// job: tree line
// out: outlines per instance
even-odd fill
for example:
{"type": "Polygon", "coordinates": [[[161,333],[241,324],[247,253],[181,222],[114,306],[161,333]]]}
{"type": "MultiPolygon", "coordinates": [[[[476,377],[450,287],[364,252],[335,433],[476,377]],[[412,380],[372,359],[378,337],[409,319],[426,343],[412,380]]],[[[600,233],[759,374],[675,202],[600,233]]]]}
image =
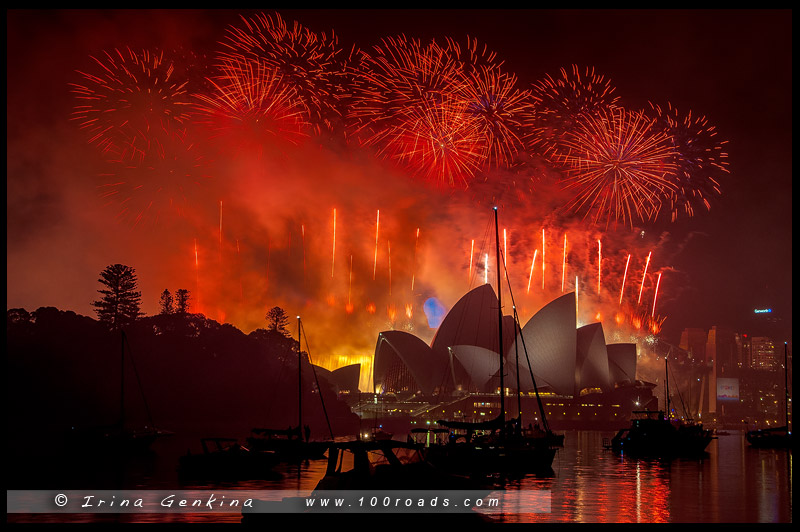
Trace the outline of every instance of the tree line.
{"type": "MultiPolygon", "coordinates": [[[[103,287],[97,291],[102,295],[99,299],[92,302],[94,308],[100,322],[105,324],[112,330],[118,330],[132,323],[144,315],[141,310],[142,295],[138,288],[138,280],[134,268],[121,264],[113,264],[106,267],[100,274],[98,281],[103,287]]],[[[190,291],[182,288],[176,291],[174,296],[167,288],[161,293],[159,305],[161,315],[187,316],[190,312],[190,291]]],[[[274,331],[288,337],[289,333],[287,327],[289,323],[288,315],[281,307],[275,306],[268,310],[265,316],[268,331],[274,331]]]]}

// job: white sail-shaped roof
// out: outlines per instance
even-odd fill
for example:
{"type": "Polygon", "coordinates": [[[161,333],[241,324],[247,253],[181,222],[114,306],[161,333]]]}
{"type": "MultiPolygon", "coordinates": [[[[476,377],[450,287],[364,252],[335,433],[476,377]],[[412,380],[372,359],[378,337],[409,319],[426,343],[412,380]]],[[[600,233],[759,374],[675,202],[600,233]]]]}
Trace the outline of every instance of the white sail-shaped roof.
{"type": "Polygon", "coordinates": [[[461,298],[445,316],[432,341],[431,346],[434,351],[446,355],[449,347],[460,345],[471,345],[494,351],[498,351],[498,299],[491,285],[484,284],[470,291],[461,298]]]}
{"type": "Polygon", "coordinates": [[[616,343],[616,344],[607,344],[608,362],[611,384],[631,383],[636,380],[637,352],[637,348],[635,343],[616,343]]]}
{"type": "MultiPolygon", "coordinates": [[[[522,336],[538,387],[548,386],[557,393],[564,395],[574,395],[576,380],[576,320],[575,293],[571,292],[556,299],[541,309],[529,320],[515,340],[517,347],[513,343],[507,351],[506,360],[515,363],[517,355],[515,349],[519,348],[520,371],[520,385],[523,390],[530,390],[533,386],[523,346],[522,336]]],[[[509,373],[514,373],[514,367],[509,363],[509,373]]]]}
{"type": "Polygon", "coordinates": [[[486,391],[491,379],[497,375],[500,366],[499,355],[494,351],[488,350],[478,346],[462,345],[457,345],[449,348],[450,353],[461,365],[464,368],[472,383],[479,391],[486,391]]]}
{"type": "Polygon", "coordinates": [[[611,384],[609,376],[609,365],[603,329],[601,323],[593,323],[577,329],[576,390],[580,391],[586,388],[598,388],[605,392],[611,391],[611,384]]]}
{"type": "Polygon", "coordinates": [[[376,388],[382,386],[387,373],[396,357],[400,359],[409,371],[423,394],[431,395],[435,388],[446,381],[450,369],[449,356],[437,356],[425,342],[416,336],[404,331],[384,331],[379,333],[375,351],[373,370],[374,384],[376,388]]]}

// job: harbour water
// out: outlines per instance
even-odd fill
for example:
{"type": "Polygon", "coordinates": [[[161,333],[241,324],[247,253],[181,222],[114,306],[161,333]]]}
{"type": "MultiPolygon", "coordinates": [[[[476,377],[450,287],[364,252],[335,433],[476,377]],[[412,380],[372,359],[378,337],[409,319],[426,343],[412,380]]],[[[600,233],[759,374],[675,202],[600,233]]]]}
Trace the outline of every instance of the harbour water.
{"type": "MultiPolygon", "coordinates": [[[[705,456],[699,459],[652,460],[628,458],[603,448],[603,438],[610,438],[614,433],[595,431],[566,431],[565,446],[555,456],[552,475],[532,476],[506,481],[504,490],[544,490],[550,496],[550,511],[536,513],[521,505],[511,513],[484,516],[485,520],[494,522],[573,523],[790,523],[792,519],[792,450],[755,449],[748,445],[741,431],[733,431],[712,441],[705,456]]],[[[326,460],[309,461],[299,466],[281,465],[275,468],[276,476],[266,480],[213,484],[179,482],[175,468],[179,456],[186,452],[188,441],[177,436],[157,443],[151,455],[127,462],[112,478],[108,469],[90,474],[88,470],[69,472],[72,477],[60,479],[68,485],[26,486],[38,489],[78,488],[170,490],[201,489],[294,490],[310,492],[325,472],[326,460]]],[[[239,522],[240,513],[223,514],[193,513],[148,514],[127,513],[120,514],[8,514],[8,521],[90,522],[95,521],[154,522],[239,522]]]]}

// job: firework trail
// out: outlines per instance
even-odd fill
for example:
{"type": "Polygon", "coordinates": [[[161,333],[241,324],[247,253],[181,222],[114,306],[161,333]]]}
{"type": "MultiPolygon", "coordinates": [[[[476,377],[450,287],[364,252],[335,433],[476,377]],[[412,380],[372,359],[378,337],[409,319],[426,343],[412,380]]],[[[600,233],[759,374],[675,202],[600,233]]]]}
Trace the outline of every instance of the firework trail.
{"type": "Polygon", "coordinates": [[[652,311],[651,313],[651,317],[654,317],[655,313],[656,304],[658,293],[660,282],[661,277],[662,273],[659,273],[658,276],[655,290],[654,294],[652,311]]]}
{"type": "Polygon", "coordinates": [[[199,276],[199,262],[198,253],[197,240],[195,237],[194,243],[196,278],[196,290],[195,305],[198,313],[199,313],[200,305],[199,276]]]}
{"type": "Polygon", "coordinates": [[[532,260],[527,289],[527,293],[529,294],[530,293],[530,289],[532,277],[534,269],[536,257],[538,252],[537,248],[534,252],[532,260]]]}
{"type": "Polygon", "coordinates": [[[601,288],[601,274],[602,252],[602,244],[600,239],[598,239],[598,284],[597,293],[600,294],[601,288]]]}
{"type": "Polygon", "coordinates": [[[593,116],[586,116],[564,137],[563,144],[570,150],[558,159],[564,167],[563,187],[574,196],[566,205],[566,209],[583,214],[583,219],[590,218],[595,224],[622,222],[632,227],[634,221],[647,221],[656,214],[660,204],[660,197],[675,187],[668,179],[675,169],[675,151],[668,136],[654,127],[653,122],[641,113],[627,111],[621,108],[614,108],[609,111],[593,116]]]}
{"type": "Polygon", "coordinates": [[[332,257],[331,278],[334,278],[335,261],[336,241],[336,207],[333,210],[333,234],[332,239],[333,243],[332,248],[332,257]]]}
{"type": "Polygon", "coordinates": [[[562,275],[561,292],[564,292],[565,281],[566,263],[566,257],[567,251],[566,253],[567,243],[567,237],[566,232],[564,236],[564,241],[562,261],[562,275]]]}
{"type": "Polygon", "coordinates": [[[670,216],[672,221],[676,220],[681,213],[691,217],[698,206],[710,211],[710,199],[721,194],[719,181],[723,174],[728,173],[727,153],[723,151],[727,141],[720,140],[714,127],[709,124],[705,116],[693,116],[691,111],[683,117],[669,102],[665,110],[650,102],[651,111],[656,115],[656,126],[669,136],[676,151],[675,164],[676,168],[670,179],[676,185],[668,191],[663,199],[664,209],[670,216]]]}
{"type": "Polygon", "coordinates": [[[542,232],[542,289],[545,290],[545,271],[546,265],[545,267],[546,262],[545,257],[545,230],[543,227],[542,232]]]}
{"type": "Polygon", "coordinates": [[[628,254],[622,282],[621,286],[619,302],[620,306],[622,303],[625,283],[627,276],[628,267],[630,262],[631,254],[628,254]]]}
{"type": "Polygon", "coordinates": [[[420,230],[420,228],[417,228],[416,233],[414,249],[413,261],[412,272],[411,290],[413,294],[416,273],[417,267],[417,248],[420,230]]]}
{"type": "Polygon", "coordinates": [[[471,246],[469,258],[468,279],[468,286],[471,286],[472,278],[471,276],[473,260],[474,252],[474,239],[472,239],[471,242],[471,246]]]}
{"type": "Polygon", "coordinates": [[[638,301],[637,303],[640,304],[641,302],[642,293],[644,284],[646,277],[647,271],[649,264],[652,252],[651,251],[648,255],[643,273],[642,281],[641,283],[638,301]]]}
{"type": "Polygon", "coordinates": [[[373,277],[373,281],[375,280],[376,276],[377,263],[378,247],[379,231],[380,223],[380,210],[378,210],[376,220],[376,226],[375,249],[374,256],[373,277]]]}

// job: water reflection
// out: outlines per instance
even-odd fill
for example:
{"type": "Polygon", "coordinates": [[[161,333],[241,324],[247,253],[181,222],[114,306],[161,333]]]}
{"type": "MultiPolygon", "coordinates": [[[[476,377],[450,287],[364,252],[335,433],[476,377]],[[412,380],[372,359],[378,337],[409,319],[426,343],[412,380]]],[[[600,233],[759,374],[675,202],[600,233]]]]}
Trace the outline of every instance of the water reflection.
{"type": "MultiPolygon", "coordinates": [[[[505,482],[506,490],[547,490],[550,495],[550,512],[538,513],[521,498],[513,513],[486,516],[487,520],[503,522],[659,523],[664,522],[750,523],[791,522],[791,500],[792,490],[791,451],[750,448],[740,431],[712,441],[704,458],[691,460],[683,459],[667,461],[628,458],[603,449],[602,440],[612,434],[595,431],[567,431],[564,449],[560,449],[553,464],[553,474],[546,476],[526,476],[505,482]]],[[[48,488],[96,488],[199,489],[296,490],[310,492],[325,472],[326,460],[309,461],[298,465],[281,464],[274,469],[279,474],[274,478],[244,482],[184,483],[179,481],[175,468],[177,457],[186,450],[162,448],[156,454],[129,462],[112,470],[86,470],[79,475],[76,468],[68,468],[70,486],[50,480],[48,488]]],[[[8,521],[143,522],[239,522],[240,514],[171,514],[156,514],[22,516],[9,514],[8,521]]],[[[34,488],[12,484],[13,488],[34,488]]]]}

